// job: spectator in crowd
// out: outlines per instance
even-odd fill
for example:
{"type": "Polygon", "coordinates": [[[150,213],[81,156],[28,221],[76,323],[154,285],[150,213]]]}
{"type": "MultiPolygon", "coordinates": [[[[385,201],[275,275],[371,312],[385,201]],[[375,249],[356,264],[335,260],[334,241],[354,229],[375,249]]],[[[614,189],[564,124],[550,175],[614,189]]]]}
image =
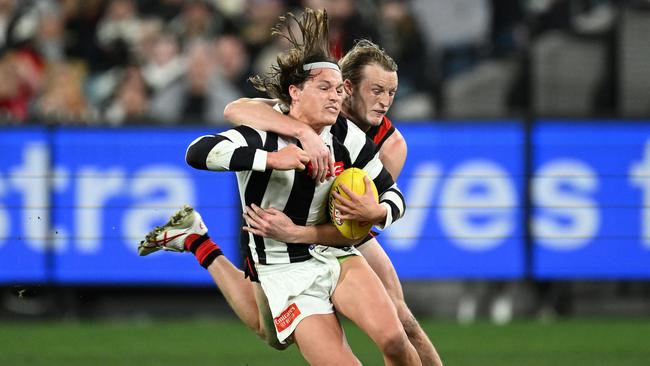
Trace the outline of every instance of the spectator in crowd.
{"type": "Polygon", "coordinates": [[[144,55],[146,58],[143,62],[143,75],[148,85],[152,88],[155,93],[161,93],[174,82],[180,79],[186,71],[185,57],[182,53],[176,36],[170,33],[162,33],[157,37],[152,46],[151,53],[144,55]]]}
{"type": "Polygon", "coordinates": [[[383,0],[379,7],[379,36],[379,42],[400,66],[400,96],[407,96],[417,90],[426,90],[431,85],[426,85],[428,72],[434,71],[428,63],[426,57],[422,57],[427,49],[426,44],[418,23],[415,21],[408,3],[403,0],[383,0]]]}
{"type": "Polygon", "coordinates": [[[60,0],[61,9],[65,23],[64,28],[65,51],[67,59],[81,60],[87,64],[89,75],[99,70],[105,70],[113,67],[111,60],[102,50],[96,39],[96,32],[102,13],[104,6],[104,0],[60,0]]]}
{"type": "Polygon", "coordinates": [[[138,8],[141,14],[145,14],[149,17],[158,19],[162,22],[168,23],[178,16],[182,11],[187,0],[138,0],[138,8]]]}
{"type": "Polygon", "coordinates": [[[106,68],[109,69],[114,66],[124,66],[130,62],[130,53],[135,48],[140,28],[140,20],[134,0],[111,0],[108,4],[107,8],[97,27],[97,41],[102,50],[105,54],[107,63],[106,68]]]}
{"type": "Polygon", "coordinates": [[[164,31],[164,25],[158,18],[147,18],[142,20],[139,29],[139,33],[132,53],[133,61],[139,63],[146,63],[148,59],[155,51],[156,45],[158,41],[162,36],[164,31]]]}
{"type": "Polygon", "coordinates": [[[179,39],[183,45],[192,43],[192,41],[199,39],[205,40],[213,38],[219,34],[226,32],[232,32],[234,28],[234,24],[228,19],[221,14],[211,1],[207,0],[189,0],[184,2],[180,14],[173,18],[169,24],[169,28],[179,39]]]}
{"type": "Polygon", "coordinates": [[[279,16],[285,12],[285,6],[282,0],[248,0],[245,13],[246,23],[242,28],[241,32],[241,36],[246,45],[251,58],[255,60],[252,65],[251,74],[262,74],[266,72],[268,65],[272,64],[278,53],[287,47],[286,45],[272,37],[269,31],[276,23],[279,16]]]}
{"type": "Polygon", "coordinates": [[[188,47],[185,72],[182,78],[173,82],[163,90],[157,92],[152,101],[151,114],[157,119],[169,123],[195,123],[202,121],[213,123],[220,123],[223,119],[223,110],[230,101],[241,97],[241,92],[225,75],[220,64],[227,64],[231,66],[233,62],[246,61],[236,54],[236,49],[229,55],[222,55],[226,60],[220,60],[217,56],[215,42],[195,41],[188,47]]]}
{"type": "Polygon", "coordinates": [[[615,10],[611,0],[543,0],[541,1],[528,2],[525,9],[528,17],[532,36],[534,37],[544,33],[550,30],[563,30],[585,35],[599,35],[611,31],[614,23],[615,15],[615,10]]]}
{"type": "Polygon", "coordinates": [[[13,17],[16,6],[15,0],[0,0],[0,52],[4,49],[7,43],[7,35],[9,28],[10,23],[13,17]]]}
{"type": "Polygon", "coordinates": [[[12,122],[25,122],[28,116],[29,106],[31,99],[41,87],[44,69],[44,65],[40,57],[29,48],[16,50],[8,53],[0,59],[0,99],[0,112],[1,120],[12,122]]]}
{"type": "Polygon", "coordinates": [[[140,69],[135,66],[129,66],[124,72],[120,81],[114,91],[112,98],[109,99],[107,106],[102,116],[105,121],[112,125],[120,125],[128,123],[141,123],[151,121],[148,114],[149,106],[149,98],[150,92],[146,85],[140,69]]]}
{"type": "Polygon", "coordinates": [[[412,0],[412,4],[416,18],[423,30],[428,45],[433,51],[441,67],[441,78],[449,78],[473,66],[478,60],[480,48],[486,44],[489,38],[490,24],[490,0],[412,0]]]}
{"type": "Polygon", "coordinates": [[[254,89],[248,81],[249,76],[253,73],[250,72],[250,59],[246,47],[241,38],[233,34],[228,34],[218,37],[215,41],[214,58],[218,65],[222,75],[226,79],[232,84],[232,87],[237,89],[245,95],[250,95],[246,92],[254,89]]]}
{"type": "Polygon", "coordinates": [[[83,82],[85,75],[85,67],[81,62],[74,63],[58,63],[50,64],[47,68],[43,92],[37,97],[32,109],[32,116],[39,121],[57,122],[64,123],[70,122],[81,123],[91,123],[97,120],[98,116],[96,111],[91,107],[87,101],[83,91],[83,82]]]}
{"type": "Polygon", "coordinates": [[[377,41],[379,37],[378,28],[382,27],[377,24],[373,24],[371,16],[375,15],[371,9],[374,8],[365,2],[363,7],[351,0],[303,0],[303,6],[314,9],[323,8],[327,9],[330,20],[330,47],[335,57],[339,58],[354,46],[354,40],[365,38],[373,41],[377,41]]]}
{"type": "Polygon", "coordinates": [[[3,80],[0,84],[0,121],[7,121],[24,120],[27,115],[27,96],[28,92],[16,73],[14,71],[14,62],[8,54],[0,59],[0,80],[3,80]]]}
{"type": "Polygon", "coordinates": [[[29,105],[35,103],[34,97],[44,98],[43,71],[47,63],[83,62],[86,70],[82,85],[88,103],[95,109],[105,110],[106,105],[112,103],[127,68],[137,65],[144,79],[148,103],[144,110],[153,112],[154,120],[164,123],[186,121],[216,123],[221,119],[215,111],[222,106],[222,98],[244,95],[255,96],[259,95],[246,80],[247,75],[266,73],[266,68],[287,45],[269,38],[268,29],[274,26],[279,15],[294,7],[326,8],[330,16],[331,48],[337,56],[349,49],[357,39],[366,38],[382,44],[400,65],[400,94],[391,114],[398,119],[427,119],[453,104],[444,92],[463,90],[448,87],[457,76],[494,59],[509,61],[500,64],[516,73],[507,106],[508,111],[525,111],[530,108],[526,43],[552,29],[573,34],[600,38],[608,47],[606,69],[594,98],[594,110],[607,113],[615,110],[615,38],[616,3],[610,0],[453,0],[245,0],[0,0],[0,52],[6,76],[0,108],[15,121],[29,119],[29,105]],[[168,103],[172,95],[184,96],[174,103],[168,103]],[[209,82],[199,81],[198,75],[209,75],[209,82]],[[7,85],[17,83],[17,87],[10,91],[7,85]],[[207,53],[215,59],[205,62],[207,53]],[[188,61],[199,68],[187,67],[188,61]],[[214,108],[196,106],[213,104],[214,108]]]}
{"type": "Polygon", "coordinates": [[[66,59],[65,46],[64,20],[62,10],[60,7],[53,3],[48,3],[42,10],[39,15],[39,22],[33,40],[35,50],[41,55],[46,62],[62,62],[66,59]]]}
{"type": "Polygon", "coordinates": [[[378,12],[379,30],[379,42],[394,59],[399,66],[400,82],[395,105],[391,113],[394,119],[423,119],[432,116],[435,108],[434,91],[435,78],[438,70],[436,66],[429,62],[427,46],[419,25],[413,16],[412,9],[409,3],[403,0],[382,0],[379,5],[378,12]]]}

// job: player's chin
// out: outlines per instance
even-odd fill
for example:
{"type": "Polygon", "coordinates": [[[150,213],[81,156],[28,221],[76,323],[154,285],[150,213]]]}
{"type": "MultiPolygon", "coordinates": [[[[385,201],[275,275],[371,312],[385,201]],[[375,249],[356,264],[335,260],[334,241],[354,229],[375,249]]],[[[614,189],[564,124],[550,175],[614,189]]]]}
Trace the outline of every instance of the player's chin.
{"type": "Polygon", "coordinates": [[[369,125],[376,126],[380,125],[383,120],[384,114],[370,113],[372,114],[368,115],[366,119],[369,125]]]}
{"type": "Polygon", "coordinates": [[[326,123],[330,125],[334,124],[336,122],[338,115],[338,113],[334,114],[335,113],[324,113],[322,116],[322,120],[326,123]]]}

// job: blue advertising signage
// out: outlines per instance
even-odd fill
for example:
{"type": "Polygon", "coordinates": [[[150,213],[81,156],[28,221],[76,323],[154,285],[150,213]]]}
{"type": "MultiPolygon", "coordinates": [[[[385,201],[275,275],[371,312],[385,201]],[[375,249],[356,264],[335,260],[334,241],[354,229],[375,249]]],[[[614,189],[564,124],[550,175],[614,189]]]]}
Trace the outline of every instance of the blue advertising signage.
{"type": "Polygon", "coordinates": [[[407,206],[405,217],[386,230],[378,239],[394,264],[400,277],[405,279],[458,278],[518,278],[524,274],[524,252],[521,203],[524,180],[523,129],[519,123],[508,121],[476,122],[430,123],[418,125],[401,125],[400,130],[408,144],[408,158],[397,183],[405,195],[407,206]]]}
{"type": "Polygon", "coordinates": [[[532,137],[535,175],[531,183],[534,208],[532,222],[534,236],[533,259],[533,275],[538,278],[650,278],[650,125],[620,121],[604,121],[590,122],[582,121],[542,120],[535,124],[532,137]]]}
{"type": "Polygon", "coordinates": [[[211,278],[196,262],[192,255],[160,252],[144,257],[137,256],[137,245],[148,231],[163,223],[184,204],[193,205],[203,216],[211,236],[230,258],[238,259],[238,241],[239,215],[234,214],[240,209],[234,174],[199,171],[191,168],[184,161],[185,149],[196,137],[215,131],[144,129],[60,129],[50,136],[49,147],[41,135],[22,133],[2,134],[3,148],[3,165],[0,174],[1,202],[9,211],[0,211],[0,280],[7,282],[23,281],[40,282],[46,279],[58,283],[178,283],[211,284],[211,278]],[[43,266],[43,255],[49,256],[51,265],[43,266]],[[15,189],[8,191],[10,183],[15,189]],[[50,180],[45,179],[50,171],[50,180]]]}
{"type": "Polygon", "coordinates": [[[211,279],[198,265],[192,255],[173,253],[155,253],[143,258],[137,255],[137,245],[148,231],[166,221],[170,215],[184,204],[192,204],[203,216],[211,236],[231,258],[237,258],[239,215],[232,214],[238,210],[239,202],[234,174],[200,171],[190,168],[184,161],[186,147],[197,137],[215,131],[145,129],[107,130],[77,130],[65,129],[56,134],[54,153],[66,182],[54,195],[54,224],[59,227],[56,243],[56,263],[54,277],[57,282],[208,283],[211,279]]]}
{"type": "MultiPolygon", "coordinates": [[[[214,131],[167,129],[66,129],[36,135],[25,132],[1,135],[12,145],[3,145],[9,158],[0,171],[0,189],[13,182],[16,191],[0,190],[4,211],[0,211],[0,257],[3,263],[0,280],[6,282],[21,280],[32,282],[51,281],[64,284],[130,283],[135,284],[210,284],[210,279],[190,254],[156,253],[144,258],[137,256],[137,244],[149,230],[165,222],[174,211],[186,203],[193,205],[203,216],[211,236],[234,263],[239,261],[238,238],[240,219],[239,198],[234,174],[197,171],[187,166],[184,160],[185,149],[194,138],[214,131]],[[16,183],[16,172],[27,172],[29,176],[22,184],[16,183]],[[25,221],[38,216],[38,224],[25,221]]],[[[515,122],[403,125],[401,130],[409,145],[409,157],[399,181],[409,206],[406,217],[380,236],[380,241],[391,257],[402,278],[445,278],[450,277],[517,278],[523,274],[523,252],[520,205],[523,180],[521,127],[515,122]]]]}
{"type": "Polygon", "coordinates": [[[48,250],[51,241],[49,204],[50,200],[50,171],[49,140],[45,129],[4,129],[0,133],[0,282],[16,283],[27,282],[47,282],[47,268],[51,266],[48,250]]]}
{"type": "MultiPolygon", "coordinates": [[[[398,182],[407,202],[406,216],[377,237],[403,279],[517,279],[530,272],[537,279],[570,278],[650,278],[650,124],[610,121],[587,122],[544,120],[534,123],[531,139],[532,176],[525,175],[525,138],[522,124],[512,121],[453,122],[397,125],[408,144],[408,158],[398,182]],[[524,187],[530,185],[532,209],[529,217],[523,217],[524,187]],[[526,246],[523,226],[528,221],[532,232],[532,246],[526,246]],[[530,250],[530,262],[525,261],[526,251],[530,250]]],[[[184,204],[193,205],[202,215],[212,237],[236,265],[240,262],[238,241],[241,212],[235,174],[193,170],[183,161],[186,148],[195,138],[215,131],[203,129],[128,128],[124,129],[26,128],[3,128],[0,139],[0,283],[113,284],[212,284],[209,275],[199,267],[192,255],[160,252],[143,258],[137,255],[137,243],[154,227],[162,224],[184,204]]]]}

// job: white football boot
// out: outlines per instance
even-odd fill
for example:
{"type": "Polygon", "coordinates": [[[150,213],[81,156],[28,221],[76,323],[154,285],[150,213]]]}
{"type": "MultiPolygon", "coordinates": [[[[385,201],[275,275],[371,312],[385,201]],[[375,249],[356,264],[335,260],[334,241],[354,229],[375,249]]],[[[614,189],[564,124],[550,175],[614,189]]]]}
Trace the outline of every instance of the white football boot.
{"type": "Polygon", "coordinates": [[[188,235],[193,234],[204,235],[208,231],[199,213],[187,204],[173,215],[172,215],[168,222],[161,226],[157,227],[146,235],[145,239],[141,241],[138,247],[138,255],[145,256],[154,252],[161,250],[180,252],[185,252],[184,242],[188,235]]]}

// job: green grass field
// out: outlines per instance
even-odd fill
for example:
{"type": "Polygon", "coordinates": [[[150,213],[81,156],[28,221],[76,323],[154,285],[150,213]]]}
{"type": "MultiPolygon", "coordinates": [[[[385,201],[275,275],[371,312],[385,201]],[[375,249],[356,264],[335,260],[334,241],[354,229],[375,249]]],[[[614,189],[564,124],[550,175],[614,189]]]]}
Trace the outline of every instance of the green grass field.
{"type": "MultiPolygon", "coordinates": [[[[0,366],[41,365],[45,366],[106,365],[168,366],[186,365],[305,365],[295,346],[281,352],[268,348],[235,319],[210,319],[205,321],[89,322],[0,322],[0,366]]],[[[448,366],[496,365],[500,366],[575,365],[601,366],[610,365],[650,365],[650,319],[637,320],[579,320],[544,323],[529,321],[500,326],[483,323],[466,326],[443,322],[424,321],[423,325],[432,338],[448,366]]],[[[351,324],[344,323],[351,347],[365,365],[382,365],[381,359],[373,344],[351,324]]]]}

